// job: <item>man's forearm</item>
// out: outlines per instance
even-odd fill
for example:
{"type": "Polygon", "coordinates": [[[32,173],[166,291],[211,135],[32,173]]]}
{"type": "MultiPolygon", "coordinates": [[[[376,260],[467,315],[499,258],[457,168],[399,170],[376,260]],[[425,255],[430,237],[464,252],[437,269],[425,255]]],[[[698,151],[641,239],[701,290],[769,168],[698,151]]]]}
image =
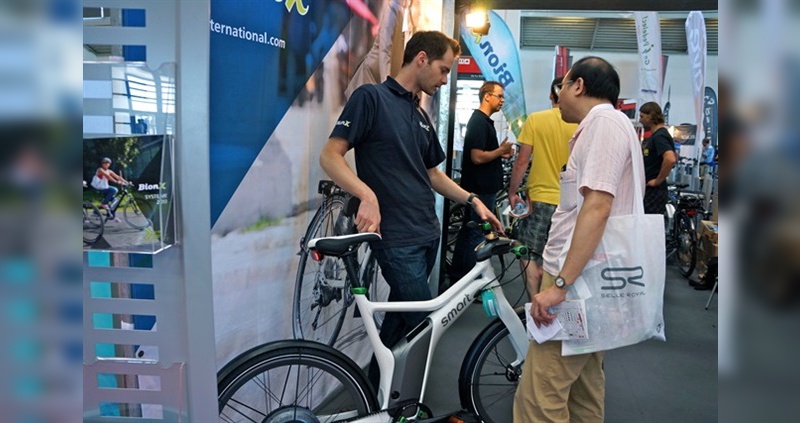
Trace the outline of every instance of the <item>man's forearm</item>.
{"type": "Polygon", "coordinates": [[[676,161],[674,154],[665,153],[662,157],[662,162],[661,167],[659,173],[656,178],[657,184],[661,184],[665,181],[673,167],[676,161]]]}
{"type": "Polygon", "coordinates": [[[532,148],[528,145],[522,144],[512,169],[512,173],[508,190],[509,194],[516,193],[522,181],[523,176],[530,162],[532,148]]]}
{"type": "Polygon", "coordinates": [[[469,197],[470,193],[466,191],[448,177],[438,168],[427,169],[431,183],[432,188],[438,193],[451,200],[461,204],[465,204],[468,196],[469,197]]]}

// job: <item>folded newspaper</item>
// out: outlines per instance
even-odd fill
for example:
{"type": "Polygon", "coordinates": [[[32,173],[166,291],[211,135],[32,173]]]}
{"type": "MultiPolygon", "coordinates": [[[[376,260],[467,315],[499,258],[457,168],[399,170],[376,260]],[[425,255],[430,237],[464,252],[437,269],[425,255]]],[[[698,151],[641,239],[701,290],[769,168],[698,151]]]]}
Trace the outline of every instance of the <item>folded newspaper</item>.
{"type": "Polygon", "coordinates": [[[554,340],[588,339],[585,303],[581,298],[576,300],[568,300],[550,308],[549,311],[557,316],[550,325],[546,326],[537,327],[533,320],[530,312],[531,308],[531,303],[526,303],[525,308],[527,320],[528,337],[540,344],[547,341],[554,340]]]}

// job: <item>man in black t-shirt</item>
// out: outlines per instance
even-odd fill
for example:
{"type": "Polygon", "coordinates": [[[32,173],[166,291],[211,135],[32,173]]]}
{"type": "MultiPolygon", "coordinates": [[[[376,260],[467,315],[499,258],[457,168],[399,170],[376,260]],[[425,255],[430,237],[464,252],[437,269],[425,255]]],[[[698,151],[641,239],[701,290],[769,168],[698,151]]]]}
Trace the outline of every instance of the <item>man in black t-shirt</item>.
{"type": "MultiPolygon", "coordinates": [[[[383,239],[370,245],[390,289],[389,301],[424,301],[432,298],[427,280],[439,251],[440,225],[436,214],[434,190],[453,201],[466,204],[497,230],[502,230],[499,221],[477,196],[462,189],[438,168],[445,155],[430,119],[418,103],[421,92],[431,95],[441,86],[447,83],[460,47],[457,41],[438,31],[421,31],[414,34],[406,44],[402,67],[396,76],[376,85],[364,85],[355,90],[344,108],[320,156],[320,164],[335,183],[361,200],[355,220],[359,232],[379,232],[383,239]],[[355,150],[356,174],[343,157],[351,148],[355,150]]],[[[387,347],[391,347],[426,317],[428,312],[387,313],[380,332],[380,338],[387,347]]]]}
{"type": "Polygon", "coordinates": [[[661,108],[656,102],[649,102],[642,105],[639,111],[640,121],[646,130],[652,133],[643,143],[643,150],[646,182],[646,188],[644,198],[644,207],[645,213],[654,214],[664,214],[668,195],[666,179],[677,159],[674,149],[674,140],[665,127],[665,119],[661,108]]]}
{"type": "MultiPolygon", "coordinates": [[[[491,210],[495,209],[496,194],[503,186],[503,174],[501,158],[509,158],[512,152],[510,143],[503,140],[502,144],[498,143],[497,135],[491,115],[500,111],[505,101],[503,84],[493,81],[483,83],[479,91],[480,105],[473,113],[467,125],[464,141],[461,176],[461,187],[466,191],[476,193],[482,202],[491,210]]],[[[451,283],[455,283],[475,266],[476,260],[474,249],[484,238],[482,231],[476,228],[470,228],[464,223],[458,233],[451,266],[449,271],[451,283]]],[[[472,210],[468,208],[465,213],[464,222],[472,221],[480,222],[480,217],[472,210]]]]}

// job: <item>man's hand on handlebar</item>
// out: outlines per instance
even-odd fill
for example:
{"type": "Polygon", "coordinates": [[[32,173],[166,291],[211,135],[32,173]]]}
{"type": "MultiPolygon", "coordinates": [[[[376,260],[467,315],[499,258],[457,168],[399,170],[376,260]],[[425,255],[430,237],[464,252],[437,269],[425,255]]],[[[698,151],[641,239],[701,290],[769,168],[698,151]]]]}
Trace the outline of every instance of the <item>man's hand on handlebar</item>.
{"type": "Polygon", "coordinates": [[[474,210],[482,220],[487,221],[491,224],[493,230],[501,234],[504,234],[504,229],[502,225],[495,215],[482,203],[478,197],[473,200],[473,208],[474,210]]]}

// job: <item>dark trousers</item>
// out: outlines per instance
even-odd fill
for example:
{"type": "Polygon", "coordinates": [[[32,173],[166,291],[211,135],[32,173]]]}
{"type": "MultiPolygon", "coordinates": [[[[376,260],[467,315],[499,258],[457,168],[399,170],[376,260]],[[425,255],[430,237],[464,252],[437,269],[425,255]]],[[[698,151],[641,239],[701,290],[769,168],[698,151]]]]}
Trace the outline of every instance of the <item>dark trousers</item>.
{"type": "MultiPolygon", "coordinates": [[[[373,250],[383,276],[390,287],[389,301],[424,301],[432,298],[428,282],[428,277],[432,269],[438,253],[439,239],[420,245],[373,250]]],[[[428,312],[397,312],[387,313],[380,330],[380,338],[384,345],[391,348],[409,332],[427,317],[428,312]]],[[[379,379],[377,363],[374,356],[369,369],[369,378],[375,387],[379,379]]]]}
{"type": "MultiPolygon", "coordinates": [[[[482,221],[473,208],[467,205],[465,209],[465,220],[457,235],[450,272],[450,283],[454,284],[473,268],[476,264],[475,249],[485,238],[481,229],[473,228],[469,228],[466,223],[470,221],[481,223],[482,221]]],[[[489,210],[495,210],[496,194],[484,194],[477,196],[489,210]]]]}

